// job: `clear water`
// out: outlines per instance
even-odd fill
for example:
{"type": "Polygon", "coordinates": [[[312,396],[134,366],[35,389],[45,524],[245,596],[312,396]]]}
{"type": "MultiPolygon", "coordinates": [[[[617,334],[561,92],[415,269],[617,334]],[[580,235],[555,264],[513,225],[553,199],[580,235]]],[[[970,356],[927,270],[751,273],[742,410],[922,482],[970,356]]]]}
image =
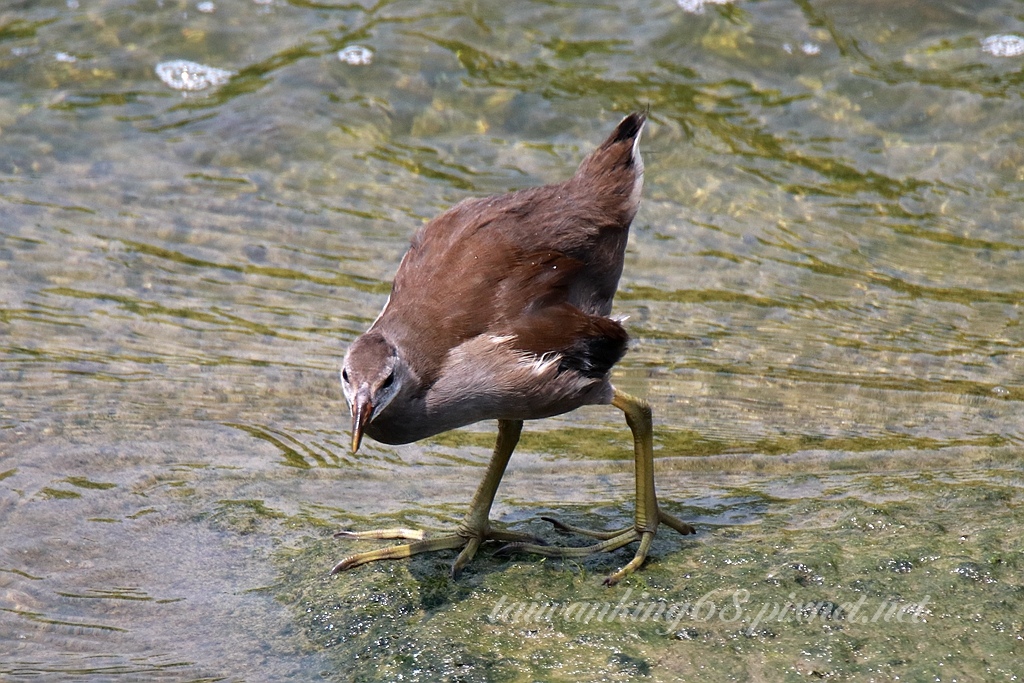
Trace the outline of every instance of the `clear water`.
{"type": "MultiPolygon", "coordinates": [[[[1024,17],[1017,2],[618,2],[610,4],[393,2],[24,0],[0,6],[0,677],[16,680],[436,680],[805,679],[1013,680],[1024,655],[1021,450],[1024,153],[1021,142],[1024,17]],[[628,551],[578,564],[481,556],[458,585],[445,579],[446,555],[325,576],[352,547],[329,537],[334,529],[407,523],[440,530],[463,512],[489,453],[494,426],[484,425],[399,449],[368,443],[352,457],[336,372],[346,345],[376,316],[409,236],[420,223],[459,199],[563,179],[626,111],[650,105],[653,117],[643,141],[647,182],[616,306],[635,340],[614,381],[655,405],[660,493],[667,507],[700,528],[695,540],[660,535],[650,566],[623,586],[673,603],[748,589],[751,605],[814,601],[931,604],[927,623],[772,624],[767,631],[731,623],[526,625],[490,618],[496,599],[608,600],[596,577],[629,558],[628,551]],[[200,91],[181,92],[159,80],[157,64],[181,59],[235,74],[200,91]],[[370,60],[339,58],[352,45],[367,48],[370,60]],[[444,655],[460,637],[473,645],[444,655]]],[[[540,532],[541,513],[615,526],[631,514],[628,433],[615,411],[594,408],[529,426],[493,510],[504,523],[540,532]]]]}

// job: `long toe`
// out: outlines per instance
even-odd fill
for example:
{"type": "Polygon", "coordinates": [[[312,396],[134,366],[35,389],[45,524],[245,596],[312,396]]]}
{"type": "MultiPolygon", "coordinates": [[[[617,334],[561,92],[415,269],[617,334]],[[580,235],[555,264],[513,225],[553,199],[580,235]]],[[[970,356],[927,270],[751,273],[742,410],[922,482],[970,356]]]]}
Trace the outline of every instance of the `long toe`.
{"type": "Polygon", "coordinates": [[[495,555],[506,556],[518,552],[532,553],[549,557],[566,558],[576,558],[602,552],[610,552],[626,545],[641,538],[641,534],[631,527],[617,536],[589,546],[579,547],[569,547],[531,544],[518,542],[510,543],[497,550],[495,555]]]}
{"type": "Polygon", "coordinates": [[[502,530],[491,529],[487,535],[487,540],[491,540],[509,543],[514,543],[519,542],[543,546],[549,545],[547,541],[541,538],[526,533],[502,530]]]}
{"type": "Polygon", "coordinates": [[[451,577],[456,580],[460,575],[463,569],[474,557],[482,542],[480,538],[474,537],[470,537],[467,542],[451,567],[451,577]]]}
{"type": "Polygon", "coordinates": [[[696,529],[688,523],[684,522],[673,516],[659,509],[659,521],[664,524],[684,535],[696,534],[696,529]]]}
{"type": "Polygon", "coordinates": [[[406,558],[419,553],[448,549],[460,548],[467,544],[468,538],[453,534],[436,538],[418,541],[411,543],[355,554],[345,558],[332,568],[331,575],[371,562],[381,560],[406,558]]]}
{"type": "Polygon", "coordinates": [[[337,538],[370,539],[384,539],[421,540],[425,538],[425,533],[421,530],[405,528],[387,528],[381,529],[362,531],[356,531],[344,530],[336,532],[333,537],[337,538]]]}
{"type": "Polygon", "coordinates": [[[643,532],[641,535],[640,544],[636,553],[633,559],[618,571],[608,576],[604,581],[604,585],[611,586],[616,584],[641,566],[645,560],[654,537],[654,532],[643,532]]]}
{"type": "Polygon", "coordinates": [[[546,541],[525,533],[495,529],[477,530],[460,527],[457,533],[426,539],[422,531],[404,528],[393,528],[364,531],[342,531],[335,533],[335,537],[358,539],[409,539],[415,542],[350,555],[336,564],[331,573],[335,574],[373,561],[406,558],[416,554],[441,550],[463,548],[451,568],[452,576],[457,578],[465,566],[472,560],[483,541],[493,540],[507,543],[527,545],[533,547],[546,547],[546,541]]]}
{"type": "Polygon", "coordinates": [[[618,537],[627,532],[633,527],[626,527],[622,529],[610,531],[589,529],[572,525],[562,522],[558,519],[542,515],[541,519],[552,524],[556,530],[565,533],[571,533],[585,536],[601,540],[606,540],[618,537]]]}

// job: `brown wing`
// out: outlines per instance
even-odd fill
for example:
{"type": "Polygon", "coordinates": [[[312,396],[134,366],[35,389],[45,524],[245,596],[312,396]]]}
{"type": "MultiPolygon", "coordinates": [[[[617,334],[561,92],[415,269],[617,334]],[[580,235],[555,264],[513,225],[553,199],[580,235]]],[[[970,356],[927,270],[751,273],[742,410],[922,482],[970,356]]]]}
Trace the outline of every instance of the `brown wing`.
{"type": "Polygon", "coordinates": [[[563,366],[591,376],[603,375],[624,354],[627,336],[619,323],[606,319],[620,274],[629,225],[636,211],[643,164],[634,153],[634,141],[643,126],[643,115],[628,116],[605,142],[582,163],[576,175],[568,181],[494,197],[464,201],[419,229],[396,275],[389,303],[377,324],[399,342],[425,386],[433,384],[432,372],[451,349],[477,335],[514,336],[514,347],[537,354],[561,353],[563,366]]]}

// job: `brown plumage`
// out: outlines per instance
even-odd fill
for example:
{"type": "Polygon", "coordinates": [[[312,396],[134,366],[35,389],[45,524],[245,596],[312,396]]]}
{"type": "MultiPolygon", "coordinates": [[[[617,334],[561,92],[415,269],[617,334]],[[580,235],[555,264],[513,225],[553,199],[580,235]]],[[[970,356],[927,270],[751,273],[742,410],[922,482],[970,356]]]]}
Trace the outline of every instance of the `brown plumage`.
{"type": "MultiPolygon", "coordinates": [[[[616,390],[609,381],[610,371],[626,352],[628,337],[620,322],[608,317],[621,273],[630,224],[638,209],[643,181],[643,163],[637,149],[646,114],[634,113],[622,120],[611,135],[581,163],[574,176],[563,182],[487,198],[465,200],[420,228],[395,275],[390,299],[370,329],[350,346],[343,365],[342,383],[353,417],[353,450],[358,450],[363,434],[388,445],[406,443],[486,419],[498,419],[499,434],[493,457],[465,520],[454,535],[354,555],[337,564],[335,572],[371,561],[444,548],[464,548],[452,568],[456,575],[484,540],[502,540],[521,550],[564,556],[614,549],[636,540],[642,542],[634,560],[608,580],[613,584],[641,564],[660,521],[688,534],[693,529],[659,510],[654,493],[650,410],[644,402],[616,390]],[[550,550],[524,534],[491,529],[487,516],[501,477],[518,440],[523,421],[557,415],[585,405],[611,403],[625,413],[636,443],[637,515],[635,526],[612,534],[595,534],[604,541],[588,548],[550,550]]],[[[342,532],[345,536],[420,539],[423,535],[402,528],[369,532],[342,532]]]]}
{"type": "Polygon", "coordinates": [[[465,200],[425,225],[416,233],[395,277],[390,299],[372,328],[352,345],[345,363],[350,386],[357,389],[367,371],[375,374],[395,352],[408,371],[396,396],[363,427],[367,435],[386,443],[405,443],[484,419],[534,419],[566,412],[590,403],[607,403],[612,396],[606,376],[625,352],[628,338],[620,323],[607,317],[621,272],[629,226],[638,208],[644,168],[636,147],[646,117],[638,113],[627,117],[598,149],[583,161],[574,177],[564,182],[491,197],[465,200]],[[458,372],[469,351],[474,351],[476,369],[468,375],[458,372]],[[539,380],[545,384],[543,392],[534,390],[539,380]],[[460,384],[452,387],[453,375],[458,376],[460,384]]]}

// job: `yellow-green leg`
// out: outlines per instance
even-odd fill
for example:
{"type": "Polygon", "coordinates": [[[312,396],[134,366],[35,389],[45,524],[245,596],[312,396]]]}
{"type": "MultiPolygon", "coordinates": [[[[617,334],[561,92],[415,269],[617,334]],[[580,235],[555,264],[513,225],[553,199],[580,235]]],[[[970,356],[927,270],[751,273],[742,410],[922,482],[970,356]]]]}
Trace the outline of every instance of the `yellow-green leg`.
{"type": "Polygon", "coordinates": [[[499,431],[493,454],[484,477],[475,493],[468,513],[453,534],[425,540],[423,531],[401,528],[384,529],[358,532],[347,531],[337,532],[336,537],[367,539],[394,539],[415,540],[411,543],[356,554],[346,557],[333,568],[332,574],[377,560],[406,558],[416,554],[445,549],[463,548],[452,567],[452,574],[455,578],[472,558],[483,541],[492,540],[515,543],[527,543],[541,547],[539,540],[527,534],[501,530],[491,529],[489,522],[489,513],[497,490],[511,456],[518,442],[523,424],[522,420],[499,420],[499,431]]]}
{"type": "Polygon", "coordinates": [[[559,530],[582,534],[601,540],[597,544],[576,548],[564,548],[540,545],[527,542],[514,542],[502,548],[499,552],[525,551],[553,557],[580,557],[599,552],[610,552],[635,541],[641,542],[636,554],[629,563],[605,579],[605,585],[613,585],[634,571],[644,562],[659,524],[663,523],[683,534],[695,534],[693,527],[660,510],[657,504],[654,481],[653,448],[653,426],[651,409],[646,401],[614,389],[612,405],[623,411],[634,438],[636,497],[635,521],[631,527],[615,531],[594,531],[561,523],[547,517],[559,530]]]}

